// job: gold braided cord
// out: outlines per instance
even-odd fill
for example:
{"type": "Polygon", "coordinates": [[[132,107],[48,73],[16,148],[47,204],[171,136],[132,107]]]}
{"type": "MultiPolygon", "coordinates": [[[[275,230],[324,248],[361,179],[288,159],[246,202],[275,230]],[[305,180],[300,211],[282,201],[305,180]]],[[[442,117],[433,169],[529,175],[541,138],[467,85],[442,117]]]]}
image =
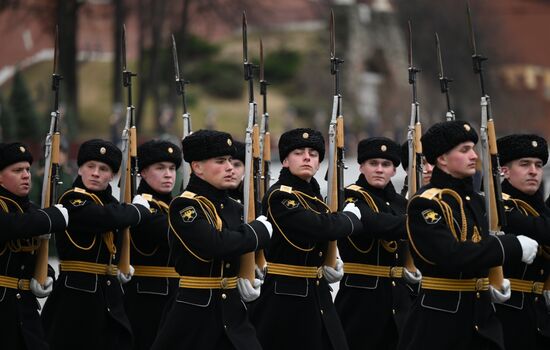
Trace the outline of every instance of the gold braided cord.
{"type": "MultiPolygon", "coordinates": [[[[9,247],[9,250],[15,253],[22,252],[33,252],[37,250],[40,245],[40,241],[35,237],[28,239],[17,239],[8,241],[0,254],[1,256],[9,247]]],[[[20,205],[15,201],[7,197],[0,196],[0,205],[5,212],[9,213],[9,208],[6,202],[8,202],[15,206],[20,213],[24,213],[24,212],[20,205]]]]}
{"type": "Polygon", "coordinates": [[[153,250],[151,253],[147,253],[139,249],[134,242],[134,241],[131,236],[130,239],[130,241],[132,246],[137,252],[143,256],[149,257],[154,255],[158,250],[160,247],[160,245],[157,245],[153,250]]]}
{"type": "Polygon", "coordinates": [[[203,211],[207,216],[212,225],[216,228],[216,230],[221,232],[223,223],[219,215],[218,214],[214,204],[210,200],[203,196],[194,196],[203,211]]]}
{"type": "MultiPolygon", "coordinates": [[[[416,246],[412,238],[410,230],[409,221],[409,215],[407,215],[406,218],[406,228],[409,241],[412,247],[415,251],[418,256],[427,263],[431,265],[436,265],[435,263],[429,260],[421,254],[419,250],[416,246]]],[[[410,204],[414,198],[414,197],[410,200],[408,205],[410,205],[410,204]]]]}

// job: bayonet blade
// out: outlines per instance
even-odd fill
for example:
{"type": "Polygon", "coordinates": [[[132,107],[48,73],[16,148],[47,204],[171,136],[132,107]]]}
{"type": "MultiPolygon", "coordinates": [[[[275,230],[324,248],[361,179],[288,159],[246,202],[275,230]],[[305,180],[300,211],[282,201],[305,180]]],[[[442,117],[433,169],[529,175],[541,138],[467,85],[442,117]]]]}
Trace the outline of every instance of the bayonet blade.
{"type": "Polygon", "coordinates": [[[179,65],[177,49],[175,38],[173,34],[172,35],[172,46],[173,60],[174,66],[175,78],[176,82],[179,82],[180,80],[180,76],[179,65]]]}
{"type": "Polygon", "coordinates": [[[408,52],[409,68],[410,70],[413,66],[413,56],[412,49],[413,51],[412,42],[412,29],[411,22],[409,19],[408,24],[408,30],[409,38],[408,36],[409,41],[408,52]]]}
{"type": "Polygon", "coordinates": [[[242,20],[242,26],[243,46],[243,60],[246,65],[248,63],[247,44],[247,24],[246,13],[247,12],[243,11],[242,20]]]}
{"type": "Polygon", "coordinates": [[[263,81],[264,79],[264,64],[263,47],[263,43],[261,39],[260,40],[260,70],[259,75],[260,81],[263,81]]]}
{"type": "Polygon", "coordinates": [[[444,71],[443,67],[441,51],[439,38],[437,32],[435,34],[435,40],[437,53],[437,57],[439,68],[439,78],[442,79],[444,78],[444,71]]]}
{"type": "Polygon", "coordinates": [[[122,32],[122,41],[121,45],[122,57],[122,70],[125,71],[126,71],[127,67],[126,62],[126,29],[124,24],[123,23],[122,32]]]}
{"type": "Polygon", "coordinates": [[[477,51],[475,39],[475,35],[474,31],[473,24],[469,2],[470,1],[466,1],[467,9],[467,17],[469,33],[469,37],[470,47],[472,52],[472,56],[473,56],[477,55],[477,51]]]}
{"type": "Polygon", "coordinates": [[[334,12],[331,8],[330,22],[329,20],[330,43],[330,56],[332,60],[336,57],[335,50],[335,37],[334,12]]]}
{"type": "Polygon", "coordinates": [[[56,25],[55,34],[54,54],[53,74],[53,75],[57,75],[58,71],[58,54],[59,38],[58,25],[56,25]]]}

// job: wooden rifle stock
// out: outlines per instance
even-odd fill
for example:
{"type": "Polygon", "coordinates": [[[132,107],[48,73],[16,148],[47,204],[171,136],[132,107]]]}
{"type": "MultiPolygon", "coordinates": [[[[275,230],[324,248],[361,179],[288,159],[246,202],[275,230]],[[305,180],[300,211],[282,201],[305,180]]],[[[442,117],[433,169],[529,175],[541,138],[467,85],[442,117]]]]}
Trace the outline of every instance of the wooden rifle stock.
{"type": "MultiPolygon", "coordinates": [[[[124,195],[124,203],[132,203],[132,184],[134,180],[132,177],[132,166],[133,160],[137,159],[137,130],[135,126],[132,126],[129,130],[129,152],[128,161],[125,168],[123,176],[126,176],[126,184],[124,195]]],[[[122,243],[118,268],[122,273],[127,274],[130,272],[130,228],[128,227],[122,231],[122,243]]]]}

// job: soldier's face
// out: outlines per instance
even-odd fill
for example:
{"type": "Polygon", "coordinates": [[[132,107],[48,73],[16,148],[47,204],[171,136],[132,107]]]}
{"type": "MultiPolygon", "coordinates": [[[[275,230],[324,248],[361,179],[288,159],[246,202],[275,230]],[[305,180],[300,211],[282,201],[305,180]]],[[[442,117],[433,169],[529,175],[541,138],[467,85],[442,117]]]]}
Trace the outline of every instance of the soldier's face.
{"type": "Polygon", "coordinates": [[[396,173],[396,168],[393,163],[393,162],[387,159],[379,158],[372,158],[364,161],[360,166],[360,171],[365,177],[368,183],[373,187],[383,189],[389,183],[391,179],[396,173]]]}
{"type": "Polygon", "coordinates": [[[534,194],[539,188],[541,184],[543,173],[543,163],[540,159],[532,157],[527,157],[511,161],[502,167],[502,172],[511,185],[522,192],[530,195],[534,194]]]}
{"type": "Polygon", "coordinates": [[[429,183],[430,182],[434,166],[427,162],[425,158],[423,156],[422,159],[422,185],[425,185],[429,183]]]}
{"type": "Polygon", "coordinates": [[[445,172],[456,178],[460,179],[472,176],[475,174],[476,168],[476,161],[478,157],[475,151],[473,142],[468,141],[459,144],[446,153],[438,157],[437,160],[439,167],[445,172]]]}
{"type": "Polygon", "coordinates": [[[104,190],[108,187],[109,183],[113,178],[114,174],[109,165],[105,163],[99,161],[95,161],[91,160],[93,161],[88,161],[81,165],[78,170],[78,175],[80,175],[84,184],[87,189],[93,191],[100,191],[104,190]]]}
{"type": "Polygon", "coordinates": [[[165,194],[171,192],[174,186],[176,177],[176,167],[174,163],[165,161],[155,163],[148,166],[141,171],[142,180],[145,180],[150,187],[157,192],[165,194]]]}
{"type": "Polygon", "coordinates": [[[312,148],[306,147],[293,150],[288,155],[282,162],[283,167],[287,167],[292,174],[304,180],[309,182],[319,169],[319,152],[312,148]]]}
{"type": "Polygon", "coordinates": [[[237,159],[232,159],[231,162],[233,166],[233,171],[231,181],[231,189],[235,189],[239,186],[243,179],[245,169],[244,164],[241,160],[237,159]]]}
{"type": "Polygon", "coordinates": [[[195,161],[191,164],[194,174],[216,188],[222,190],[231,189],[232,180],[233,166],[231,162],[231,156],[219,156],[221,157],[212,158],[201,161],[195,161]]]}
{"type": "Polygon", "coordinates": [[[31,182],[30,163],[26,161],[15,163],[7,167],[0,171],[0,185],[10,192],[17,196],[22,197],[27,196],[30,190],[31,182]]]}

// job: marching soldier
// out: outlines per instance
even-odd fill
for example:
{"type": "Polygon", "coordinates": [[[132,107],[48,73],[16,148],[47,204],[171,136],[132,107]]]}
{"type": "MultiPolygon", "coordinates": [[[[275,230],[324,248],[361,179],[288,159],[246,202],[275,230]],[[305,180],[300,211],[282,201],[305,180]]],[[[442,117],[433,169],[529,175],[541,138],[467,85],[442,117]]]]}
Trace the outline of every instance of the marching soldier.
{"type": "Polygon", "coordinates": [[[134,335],[134,349],[149,349],[154,341],[165,305],[174,294],[177,289],[179,275],[175,272],[172,258],[170,254],[168,235],[168,206],[172,199],[171,193],[175,183],[177,169],[181,165],[182,159],[180,148],[169,141],[151,140],[138,147],[138,164],[141,180],[137,192],[148,201],[152,215],[131,229],[131,261],[135,270],[132,280],[124,285],[124,304],[134,335]]]}
{"type": "Polygon", "coordinates": [[[269,247],[266,251],[267,271],[260,298],[253,304],[252,320],[264,349],[348,349],[346,339],[337,313],[333,303],[329,285],[341,279],[343,274],[341,262],[337,263],[337,269],[323,265],[329,241],[339,239],[362,231],[359,209],[353,204],[348,204],[342,213],[332,213],[322,200],[319,185],[314,177],[324,156],[324,138],[318,131],[306,128],[300,128],[286,132],[281,136],[278,144],[280,157],[283,167],[280,173],[278,182],[270,188],[263,200],[263,210],[276,229],[269,247]]]}
{"type": "Polygon", "coordinates": [[[238,141],[234,141],[234,143],[236,150],[235,154],[231,161],[233,166],[233,170],[232,183],[231,187],[228,193],[230,197],[236,200],[241,203],[243,203],[243,183],[245,167],[245,151],[246,145],[242,142],[238,141]]]}
{"type": "Polygon", "coordinates": [[[261,349],[254,330],[248,319],[247,308],[240,298],[247,300],[260,291],[253,288],[249,280],[237,279],[242,254],[264,248],[269,241],[272,230],[270,223],[262,216],[247,224],[243,224],[243,206],[228,196],[227,191],[231,186],[233,171],[231,159],[235,152],[232,137],[225,132],[200,130],[188,136],[182,141],[183,158],[191,164],[192,173],[186,191],[170,203],[168,215],[170,231],[171,250],[175,260],[175,267],[180,276],[178,291],[167,309],[152,349],[261,349]]]}
{"type": "Polygon", "coordinates": [[[362,234],[346,237],[338,241],[340,256],[345,263],[344,274],[335,302],[336,308],[344,329],[350,349],[395,349],[412,301],[412,291],[406,282],[418,284],[421,278],[420,271],[410,272],[403,266],[403,255],[400,246],[407,237],[405,221],[405,215],[407,200],[396,192],[391,181],[400,163],[400,146],[390,139],[383,137],[374,137],[360,141],[357,150],[361,174],[355,184],[346,188],[346,202],[355,204],[361,211],[361,219],[364,229],[362,234]]]}
{"type": "Polygon", "coordinates": [[[502,328],[494,312],[492,301],[503,300],[509,292],[491,287],[487,278],[489,268],[511,261],[533,262],[538,244],[528,237],[511,235],[491,236],[488,231],[483,198],[474,191],[472,177],[475,173],[477,156],[473,148],[478,140],[477,134],[469,123],[457,120],[434,124],[422,137],[423,154],[428,162],[435,165],[429,186],[425,186],[410,201],[407,212],[408,217],[407,226],[411,249],[416,265],[423,273],[422,283],[419,296],[415,299],[398,345],[400,349],[504,349],[502,328]]]}
{"type": "Polygon", "coordinates": [[[109,183],[118,171],[120,166],[122,155],[119,149],[110,142],[96,139],[84,142],[80,147],[77,158],[78,175],[73,184],[73,188],[65,192],[58,200],[69,210],[70,224],[64,234],[57,235],[56,244],[60,261],[60,274],[54,286],[54,290],[46,302],[42,315],[44,327],[50,347],[57,349],[130,349],[132,345],[132,334],[129,321],[124,310],[121,282],[127,282],[131,276],[122,274],[117,268],[122,237],[119,233],[125,227],[138,225],[142,219],[150,215],[148,202],[139,195],[134,199],[134,204],[120,204],[112,195],[109,183]]]}
{"type": "Polygon", "coordinates": [[[45,297],[51,292],[53,279],[49,276],[44,285],[40,285],[32,276],[36,261],[36,252],[40,243],[39,236],[63,231],[68,223],[68,212],[61,204],[41,210],[30,201],[28,196],[31,188],[31,176],[30,169],[33,159],[25,144],[17,143],[0,143],[0,225],[2,232],[0,240],[0,335],[4,349],[48,349],[38,311],[39,307],[36,297],[45,297]]]}
{"type": "Polygon", "coordinates": [[[541,184],[544,166],[548,159],[548,146],[545,139],[537,135],[516,134],[503,137],[497,140],[504,179],[502,183],[502,190],[504,194],[507,225],[503,230],[508,233],[523,234],[537,241],[542,249],[531,265],[516,261],[507,261],[504,266],[504,276],[511,281],[511,298],[505,302],[496,305],[497,314],[503,326],[506,349],[550,349],[550,290],[543,291],[543,286],[549,275],[550,251],[550,209],[545,206],[541,184]]]}

